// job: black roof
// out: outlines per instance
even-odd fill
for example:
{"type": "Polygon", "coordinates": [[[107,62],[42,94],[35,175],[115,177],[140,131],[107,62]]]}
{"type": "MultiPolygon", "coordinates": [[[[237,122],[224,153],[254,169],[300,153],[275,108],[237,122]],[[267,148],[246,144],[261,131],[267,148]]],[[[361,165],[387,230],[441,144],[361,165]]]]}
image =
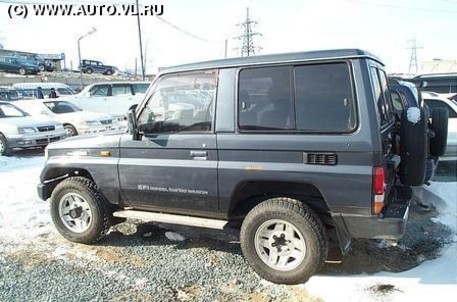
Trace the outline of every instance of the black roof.
{"type": "Polygon", "coordinates": [[[338,49],[334,50],[326,50],[303,52],[263,55],[259,55],[246,57],[232,58],[208,61],[194,63],[174,66],[167,67],[163,69],[163,73],[167,73],[188,70],[193,70],[213,68],[219,68],[240,66],[253,65],[268,63],[278,63],[298,61],[346,58],[371,58],[382,64],[384,64],[376,56],[369,52],[358,49],[338,49]]]}

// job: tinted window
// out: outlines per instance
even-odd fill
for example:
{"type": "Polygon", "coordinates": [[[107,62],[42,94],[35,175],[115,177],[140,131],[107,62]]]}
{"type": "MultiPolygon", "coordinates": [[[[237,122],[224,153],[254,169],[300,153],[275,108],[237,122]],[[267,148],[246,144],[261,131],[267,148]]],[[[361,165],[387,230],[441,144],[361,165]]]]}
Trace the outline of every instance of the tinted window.
{"type": "Polygon", "coordinates": [[[202,71],[200,72],[187,73],[165,76],[161,77],[158,81],[152,95],[140,115],[138,122],[139,125],[145,133],[171,133],[192,131],[193,132],[204,132],[212,130],[212,111],[217,81],[217,75],[216,71],[202,71]]]}
{"type": "MultiPolygon", "coordinates": [[[[381,79],[378,73],[378,69],[374,67],[370,69],[372,77],[372,81],[374,96],[377,105],[378,113],[380,120],[380,124],[383,125],[387,124],[389,120],[389,111],[388,113],[389,108],[386,101],[385,96],[384,90],[382,84],[381,79]]],[[[386,84],[387,86],[387,81],[386,84]]]]}
{"type": "Polygon", "coordinates": [[[393,103],[394,109],[396,112],[400,114],[404,108],[404,106],[400,93],[399,93],[395,91],[391,91],[391,98],[393,103]]]}
{"type": "Polygon", "coordinates": [[[338,63],[334,64],[327,64],[300,66],[295,69],[296,105],[297,130],[316,132],[349,132],[355,128],[354,100],[352,94],[350,75],[348,65],[344,63],[338,63]]]}
{"type": "Polygon", "coordinates": [[[457,117],[457,113],[448,105],[442,101],[427,99],[424,100],[427,106],[428,105],[432,110],[435,108],[445,108],[449,113],[449,117],[457,117]]]}
{"type": "Polygon", "coordinates": [[[125,95],[132,95],[131,89],[130,85],[114,85],[112,88],[112,96],[125,95]]]}
{"type": "Polygon", "coordinates": [[[150,85],[149,83],[141,83],[137,84],[132,84],[135,94],[138,93],[146,93],[146,92],[150,85]]]}
{"type": "Polygon", "coordinates": [[[238,101],[239,99],[239,127],[243,130],[286,130],[295,128],[294,111],[294,105],[292,87],[292,71],[291,67],[268,67],[262,68],[244,69],[240,73],[238,101]]]}

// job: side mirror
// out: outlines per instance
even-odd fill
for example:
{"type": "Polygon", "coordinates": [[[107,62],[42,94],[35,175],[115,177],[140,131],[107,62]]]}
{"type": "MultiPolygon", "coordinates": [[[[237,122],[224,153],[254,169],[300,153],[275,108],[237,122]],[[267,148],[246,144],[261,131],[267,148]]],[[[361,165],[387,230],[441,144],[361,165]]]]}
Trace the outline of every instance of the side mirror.
{"type": "Polygon", "coordinates": [[[128,130],[130,134],[132,134],[133,141],[134,140],[141,140],[141,136],[139,132],[136,118],[134,109],[132,109],[128,111],[127,116],[127,120],[128,130]]]}

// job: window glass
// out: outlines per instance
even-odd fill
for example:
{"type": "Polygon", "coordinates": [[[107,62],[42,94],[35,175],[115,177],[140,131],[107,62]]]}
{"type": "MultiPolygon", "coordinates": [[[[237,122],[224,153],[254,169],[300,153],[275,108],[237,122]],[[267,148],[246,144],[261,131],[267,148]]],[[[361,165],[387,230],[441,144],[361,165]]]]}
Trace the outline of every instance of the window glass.
{"type": "Polygon", "coordinates": [[[381,83],[381,88],[383,93],[385,110],[387,117],[387,121],[389,121],[393,118],[392,113],[393,107],[388,86],[388,81],[387,76],[384,70],[378,69],[379,76],[381,83]]]}
{"type": "Polygon", "coordinates": [[[112,96],[127,95],[132,95],[132,94],[131,90],[130,85],[116,85],[112,87],[112,96]]]}
{"type": "Polygon", "coordinates": [[[295,68],[296,106],[297,130],[316,132],[349,132],[354,129],[356,125],[355,116],[355,108],[354,99],[352,95],[351,80],[348,65],[344,63],[308,65],[295,68]]]}
{"type": "Polygon", "coordinates": [[[10,104],[0,104],[0,118],[16,117],[20,117],[27,116],[27,114],[23,111],[16,107],[10,104]]]}
{"type": "Polygon", "coordinates": [[[394,91],[391,91],[391,96],[394,108],[396,112],[400,114],[404,108],[401,96],[398,92],[394,91]]]}
{"type": "Polygon", "coordinates": [[[101,97],[108,96],[109,90],[109,86],[94,86],[90,91],[90,95],[92,96],[101,97]]]}
{"type": "Polygon", "coordinates": [[[239,107],[239,126],[241,130],[287,130],[295,128],[295,124],[294,105],[292,89],[292,79],[291,67],[282,67],[270,67],[246,69],[240,72],[239,81],[238,101],[239,107]]]}
{"type": "Polygon", "coordinates": [[[150,85],[149,83],[139,83],[137,84],[131,84],[133,85],[133,89],[135,93],[146,93],[146,92],[150,85]]]}
{"type": "Polygon", "coordinates": [[[138,122],[140,129],[146,133],[171,133],[191,131],[196,132],[207,131],[211,131],[212,127],[212,110],[215,97],[215,93],[217,82],[217,71],[202,71],[200,72],[185,73],[165,76],[158,80],[158,82],[149,100],[140,115],[138,122]]]}
{"type": "Polygon", "coordinates": [[[375,101],[377,105],[378,112],[377,112],[380,119],[380,125],[385,125],[388,121],[387,109],[386,108],[384,98],[378,73],[376,68],[371,68],[370,71],[371,71],[372,81],[374,96],[375,101]]]}

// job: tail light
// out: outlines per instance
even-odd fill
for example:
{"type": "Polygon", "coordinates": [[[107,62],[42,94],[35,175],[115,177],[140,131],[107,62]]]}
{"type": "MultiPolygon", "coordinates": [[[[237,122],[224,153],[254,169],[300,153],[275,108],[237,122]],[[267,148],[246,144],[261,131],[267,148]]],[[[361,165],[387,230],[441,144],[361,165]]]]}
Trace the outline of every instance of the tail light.
{"type": "Polygon", "coordinates": [[[379,214],[382,210],[385,205],[385,172],[383,167],[375,167],[373,170],[373,197],[374,195],[373,204],[373,210],[375,214],[379,214]]]}

